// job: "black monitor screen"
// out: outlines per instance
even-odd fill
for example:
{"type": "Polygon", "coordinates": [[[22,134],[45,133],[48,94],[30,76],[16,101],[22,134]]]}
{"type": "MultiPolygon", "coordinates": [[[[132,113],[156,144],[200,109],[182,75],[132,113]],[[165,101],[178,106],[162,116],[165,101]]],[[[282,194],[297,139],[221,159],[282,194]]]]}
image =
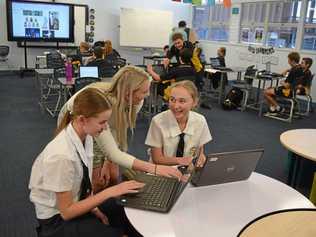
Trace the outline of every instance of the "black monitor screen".
{"type": "Polygon", "coordinates": [[[22,1],[18,0],[7,0],[7,17],[8,39],[10,41],[49,41],[70,42],[74,42],[74,31],[73,6],[68,4],[45,2],[22,1]]]}

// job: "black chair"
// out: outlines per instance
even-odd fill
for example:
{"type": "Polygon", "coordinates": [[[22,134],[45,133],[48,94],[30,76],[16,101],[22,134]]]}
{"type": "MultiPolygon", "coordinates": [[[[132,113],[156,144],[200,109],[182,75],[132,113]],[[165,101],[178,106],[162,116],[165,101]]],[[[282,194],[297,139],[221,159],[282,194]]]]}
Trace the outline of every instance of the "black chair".
{"type": "Polygon", "coordinates": [[[116,67],[110,62],[107,60],[101,59],[97,59],[87,64],[87,66],[94,66],[98,67],[99,77],[104,78],[108,78],[113,76],[117,71],[116,67]]]}
{"type": "Polygon", "coordinates": [[[75,86],[74,84],[75,92],[76,92],[80,90],[86,86],[92,83],[101,81],[101,79],[100,78],[88,77],[80,77],[82,78],[77,78],[75,81],[75,86]]]}
{"type": "Polygon", "coordinates": [[[8,60],[8,56],[10,51],[10,47],[6,45],[0,45],[0,61],[1,63],[5,63],[8,68],[9,68],[8,60]]]}

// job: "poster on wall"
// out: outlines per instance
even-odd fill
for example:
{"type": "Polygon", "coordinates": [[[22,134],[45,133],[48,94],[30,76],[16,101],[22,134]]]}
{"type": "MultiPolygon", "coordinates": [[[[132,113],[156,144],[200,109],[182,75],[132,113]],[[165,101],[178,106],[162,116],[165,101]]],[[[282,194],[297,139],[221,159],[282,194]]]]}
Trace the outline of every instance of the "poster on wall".
{"type": "Polygon", "coordinates": [[[250,29],[248,28],[242,28],[241,35],[241,41],[244,42],[249,42],[250,29]]]}
{"type": "Polygon", "coordinates": [[[256,28],[255,31],[255,42],[257,43],[261,43],[263,39],[263,33],[264,29],[262,28],[256,28]]]}

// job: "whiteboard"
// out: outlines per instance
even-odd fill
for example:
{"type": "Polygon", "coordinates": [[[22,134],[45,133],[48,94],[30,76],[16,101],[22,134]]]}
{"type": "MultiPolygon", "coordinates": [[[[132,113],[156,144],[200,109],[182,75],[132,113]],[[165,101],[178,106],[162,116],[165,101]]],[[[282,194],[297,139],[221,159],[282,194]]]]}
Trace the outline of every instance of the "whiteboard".
{"type": "Polygon", "coordinates": [[[122,46],[154,48],[161,48],[165,45],[169,43],[169,35],[171,32],[173,24],[173,16],[172,12],[168,11],[153,10],[139,9],[121,8],[120,21],[120,45],[122,46]]]}

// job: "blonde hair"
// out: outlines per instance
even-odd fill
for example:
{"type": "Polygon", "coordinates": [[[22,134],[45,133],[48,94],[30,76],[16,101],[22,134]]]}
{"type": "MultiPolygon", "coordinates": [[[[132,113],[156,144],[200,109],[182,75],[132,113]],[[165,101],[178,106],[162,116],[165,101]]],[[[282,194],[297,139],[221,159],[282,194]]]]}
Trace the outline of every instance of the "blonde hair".
{"type": "Polygon", "coordinates": [[[184,80],[182,81],[176,82],[171,85],[170,88],[170,92],[173,88],[182,87],[188,91],[192,98],[194,102],[198,103],[199,99],[199,94],[197,88],[193,82],[188,80],[184,80]]]}
{"type": "Polygon", "coordinates": [[[89,88],[82,90],[76,97],[73,104],[72,111],[67,111],[58,127],[55,132],[55,136],[59,134],[67,125],[77,117],[81,115],[82,115],[87,118],[96,116],[100,113],[107,110],[111,109],[112,106],[110,102],[104,94],[100,90],[93,88],[89,88]]]}
{"type": "Polygon", "coordinates": [[[109,40],[107,40],[104,42],[105,44],[104,52],[105,56],[106,56],[112,53],[113,51],[112,42],[109,40]]]}
{"type": "Polygon", "coordinates": [[[113,106],[112,118],[111,119],[113,127],[116,131],[115,137],[118,144],[122,150],[126,151],[128,146],[127,143],[127,129],[130,128],[133,135],[133,130],[135,127],[137,115],[137,106],[132,104],[133,93],[141,87],[145,81],[149,81],[149,74],[142,69],[138,67],[128,65],[121,68],[114,76],[110,88],[105,92],[110,94],[114,101],[113,106]],[[126,92],[129,96],[128,101],[126,101],[126,92]]]}

